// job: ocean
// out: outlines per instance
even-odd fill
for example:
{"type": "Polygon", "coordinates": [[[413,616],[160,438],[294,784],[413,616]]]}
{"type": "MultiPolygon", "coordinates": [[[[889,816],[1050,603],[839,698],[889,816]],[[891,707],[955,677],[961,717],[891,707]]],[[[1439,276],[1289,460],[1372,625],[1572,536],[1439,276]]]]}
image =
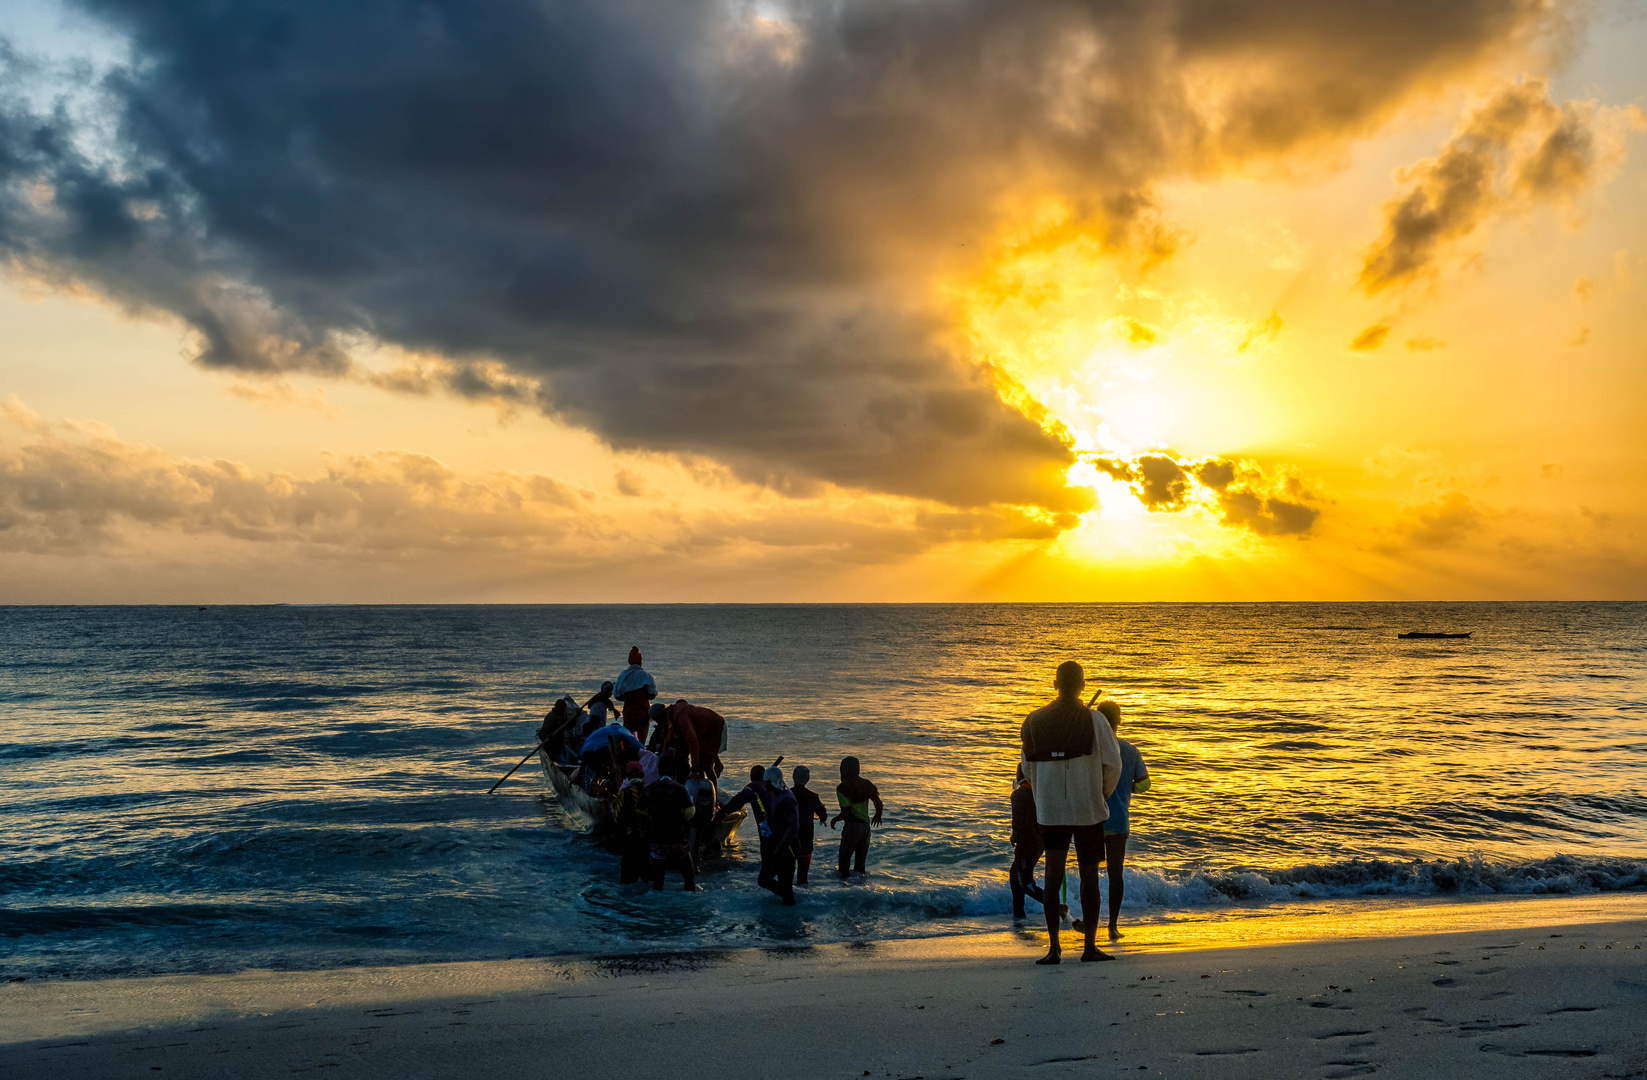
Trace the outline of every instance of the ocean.
{"type": "Polygon", "coordinates": [[[0,977],[92,976],[805,944],[1000,931],[1010,926],[1008,796],[1022,716],[1048,699],[1055,665],[1073,657],[1124,711],[1121,733],[1141,749],[1155,786],[1134,799],[1124,920],[1132,924],[1289,914],[1325,902],[1647,891],[1647,604],[1601,603],[1394,604],[27,607],[0,608],[0,977]],[[841,756],[857,755],[888,804],[865,881],[834,880],[832,834],[822,826],[812,884],[791,909],[756,887],[751,822],[731,855],[704,868],[698,894],[619,885],[617,861],[554,801],[534,760],[490,796],[486,789],[531,747],[540,716],[561,693],[584,699],[620,670],[637,644],[665,702],[684,696],[729,718],[724,791],[735,792],[751,763],[807,764],[829,804],[841,756]],[[1398,640],[1413,630],[1473,631],[1470,640],[1398,640]]]}

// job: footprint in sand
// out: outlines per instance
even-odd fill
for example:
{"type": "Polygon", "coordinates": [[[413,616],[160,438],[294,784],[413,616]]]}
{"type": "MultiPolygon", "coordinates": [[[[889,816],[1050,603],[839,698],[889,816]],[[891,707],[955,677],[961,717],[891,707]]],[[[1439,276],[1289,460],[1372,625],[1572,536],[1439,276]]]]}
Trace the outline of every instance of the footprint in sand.
{"type": "Polygon", "coordinates": [[[1460,1031],[1475,1033],[1515,1029],[1528,1026],[1524,1023],[1510,1023],[1500,1024],[1485,1020],[1466,1022],[1459,1025],[1460,1031]]]}

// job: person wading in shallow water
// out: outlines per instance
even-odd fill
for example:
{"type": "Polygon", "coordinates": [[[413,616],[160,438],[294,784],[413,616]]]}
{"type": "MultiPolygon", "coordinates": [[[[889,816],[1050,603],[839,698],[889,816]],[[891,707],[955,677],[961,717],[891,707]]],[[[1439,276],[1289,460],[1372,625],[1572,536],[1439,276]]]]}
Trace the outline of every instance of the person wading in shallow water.
{"type": "Polygon", "coordinates": [[[797,874],[795,884],[802,885],[808,884],[808,872],[812,860],[814,848],[813,819],[821,823],[828,823],[829,815],[819,795],[807,786],[811,776],[809,767],[803,765],[793,768],[793,793],[799,807],[801,824],[797,840],[797,874]]]}
{"type": "MultiPolygon", "coordinates": [[[[1045,894],[1057,896],[1063,884],[1069,847],[1073,841],[1078,861],[1085,944],[1082,961],[1097,961],[1114,959],[1098,949],[1094,938],[1100,907],[1099,868],[1103,854],[1103,823],[1108,815],[1107,798],[1121,779],[1121,751],[1107,721],[1081,702],[1085,681],[1082,665],[1069,660],[1058,667],[1055,678],[1057,699],[1027,716],[1021,731],[1023,770],[1033,789],[1046,860],[1045,894]]],[[[1050,950],[1036,964],[1057,964],[1061,962],[1060,911],[1054,904],[1044,905],[1050,950]]]]}
{"type": "Polygon", "coordinates": [[[849,878],[849,868],[864,876],[872,826],[881,824],[884,807],[876,786],[861,775],[859,759],[850,755],[842,759],[840,767],[841,783],[836,787],[840,811],[830,822],[831,828],[844,819],[838,864],[839,876],[844,880],[849,878]],[[872,817],[869,810],[871,803],[874,808],[872,817]]]}
{"type": "Polygon", "coordinates": [[[749,784],[740,792],[721,806],[712,822],[717,825],[727,816],[745,806],[749,806],[756,820],[763,877],[771,856],[773,823],[770,816],[775,794],[765,782],[765,768],[757,764],[751,767],[749,774],[749,784]]]}

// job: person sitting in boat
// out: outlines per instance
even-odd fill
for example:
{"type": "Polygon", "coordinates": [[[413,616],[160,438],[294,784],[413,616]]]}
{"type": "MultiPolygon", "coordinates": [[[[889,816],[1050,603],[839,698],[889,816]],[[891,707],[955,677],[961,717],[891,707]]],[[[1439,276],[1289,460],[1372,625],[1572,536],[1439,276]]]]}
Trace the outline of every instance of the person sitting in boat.
{"type": "Polygon", "coordinates": [[[609,715],[618,713],[619,707],[613,698],[614,685],[612,681],[603,681],[597,694],[588,699],[583,707],[588,713],[582,732],[585,738],[595,730],[607,724],[609,715]]]}
{"type": "Polygon", "coordinates": [[[657,696],[656,686],[652,677],[641,667],[642,655],[637,646],[633,646],[628,655],[628,666],[615,681],[612,694],[622,703],[622,724],[634,734],[640,742],[645,743],[649,721],[650,701],[657,696]]]}
{"type": "MultiPolygon", "coordinates": [[[[680,779],[688,774],[719,777],[724,769],[719,756],[726,730],[725,720],[719,713],[706,707],[693,705],[683,698],[664,709],[658,735],[654,739],[660,758],[674,763],[674,768],[664,767],[666,771],[680,779]]],[[[653,711],[656,715],[660,708],[654,705],[653,711]]]]}
{"type": "Polygon", "coordinates": [[[552,760],[561,761],[571,757],[575,759],[574,751],[582,744],[578,737],[576,719],[579,713],[574,701],[570,696],[564,696],[556,701],[544,718],[543,723],[537,731],[537,739],[552,760]]]}
{"type": "Polygon", "coordinates": [[[638,761],[644,746],[620,723],[615,721],[591,734],[582,746],[580,757],[582,762],[582,777],[586,791],[592,790],[600,777],[611,775],[615,778],[622,775],[621,770],[631,761],[638,761]]]}

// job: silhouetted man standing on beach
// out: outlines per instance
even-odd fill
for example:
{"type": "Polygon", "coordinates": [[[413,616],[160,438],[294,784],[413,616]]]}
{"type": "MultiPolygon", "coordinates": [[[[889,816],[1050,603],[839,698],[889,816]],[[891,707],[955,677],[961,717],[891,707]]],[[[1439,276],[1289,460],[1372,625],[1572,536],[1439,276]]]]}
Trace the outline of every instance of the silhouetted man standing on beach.
{"type": "MultiPolygon", "coordinates": [[[[1083,962],[1113,959],[1098,949],[1094,940],[1100,903],[1099,868],[1103,855],[1103,823],[1108,815],[1107,798],[1120,780],[1121,756],[1117,741],[1106,720],[1081,702],[1085,681],[1082,665],[1070,660],[1059,666],[1055,678],[1057,699],[1027,716],[1021,731],[1024,771],[1035,794],[1037,819],[1042,833],[1046,862],[1045,892],[1056,898],[1063,883],[1069,845],[1074,842],[1079,869],[1085,944],[1083,962]]],[[[1057,964],[1061,961],[1060,914],[1057,904],[1045,904],[1050,950],[1037,964],[1057,964]]]]}

